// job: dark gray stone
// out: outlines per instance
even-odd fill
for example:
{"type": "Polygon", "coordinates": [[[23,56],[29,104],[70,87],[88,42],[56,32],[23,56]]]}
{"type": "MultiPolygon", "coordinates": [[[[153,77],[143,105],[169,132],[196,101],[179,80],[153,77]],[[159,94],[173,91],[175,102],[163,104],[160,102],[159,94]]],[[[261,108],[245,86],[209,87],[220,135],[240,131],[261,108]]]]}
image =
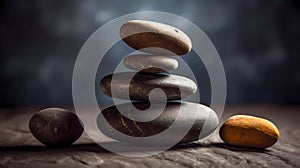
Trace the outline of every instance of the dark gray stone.
{"type": "Polygon", "coordinates": [[[163,56],[144,54],[138,54],[134,55],[130,55],[124,58],[123,63],[126,67],[133,70],[151,73],[160,73],[177,69],[178,67],[178,61],[175,59],[171,57],[167,56],[163,56]]]}
{"type": "MultiPolygon", "coordinates": [[[[164,131],[172,125],[180,112],[184,114],[176,122],[176,128],[171,130],[168,134],[164,135],[158,136],[150,141],[152,145],[156,145],[167,144],[173,140],[178,139],[176,142],[182,143],[187,142],[195,141],[202,138],[206,137],[214,131],[218,124],[218,118],[216,114],[213,110],[206,106],[196,103],[190,103],[186,102],[182,103],[176,102],[168,102],[165,107],[162,113],[158,117],[153,120],[148,121],[144,122],[135,121],[133,114],[134,108],[135,107],[140,110],[145,110],[150,107],[150,103],[140,102],[134,102],[132,107],[130,103],[117,105],[119,107],[113,106],[109,107],[103,110],[102,113],[107,122],[115,129],[111,129],[101,121],[101,116],[99,114],[97,123],[99,128],[103,133],[112,138],[118,140],[129,143],[142,144],[146,143],[147,140],[141,141],[134,141],[122,138],[116,134],[116,130],[124,134],[135,137],[147,137],[156,135],[164,131]],[[127,118],[120,113],[118,109],[123,109],[127,116],[131,116],[131,118],[127,118]],[[190,124],[191,128],[184,129],[190,124]],[[176,138],[179,137],[180,139],[176,138]]],[[[148,119],[156,109],[155,108],[151,111],[140,111],[143,118],[148,119]]]]}
{"type": "Polygon", "coordinates": [[[44,144],[51,147],[60,147],[69,145],[76,141],[80,137],[83,132],[83,128],[78,118],[75,114],[70,111],[64,109],[58,108],[47,108],[36,113],[31,119],[29,123],[30,132],[31,131],[35,138],[44,144]]]}
{"type": "MultiPolygon", "coordinates": [[[[149,94],[153,89],[157,88],[161,89],[165,93],[167,100],[173,100],[182,99],[192,95],[196,92],[197,88],[196,84],[192,80],[185,77],[180,76],[176,75],[160,74],[140,73],[127,72],[118,73],[114,74],[114,78],[115,82],[112,84],[112,74],[107,76],[102,79],[100,83],[100,87],[104,94],[108,95],[108,96],[112,97],[112,93],[111,88],[115,89],[114,92],[114,98],[127,99],[126,92],[125,90],[129,90],[129,96],[131,100],[136,100],[149,101],[149,94]],[[130,82],[130,84],[126,83],[133,74],[134,76],[130,82]]],[[[164,99],[164,95],[160,92],[155,91],[151,93],[154,101],[160,101],[164,99]]]]}

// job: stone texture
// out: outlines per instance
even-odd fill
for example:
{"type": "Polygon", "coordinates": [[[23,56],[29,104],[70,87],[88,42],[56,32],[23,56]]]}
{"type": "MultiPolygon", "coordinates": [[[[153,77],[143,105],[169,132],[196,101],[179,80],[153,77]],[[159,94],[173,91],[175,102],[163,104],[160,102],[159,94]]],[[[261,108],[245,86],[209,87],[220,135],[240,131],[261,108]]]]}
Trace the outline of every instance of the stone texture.
{"type": "Polygon", "coordinates": [[[220,130],[220,136],[222,140],[229,144],[234,145],[246,147],[262,148],[266,148],[271,146],[273,145],[278,141],[279,137],[279,132],[276,126],[271,122],[265,119],[257,117],[246,115],[236,115],[231,117],[222,125],[222,126],[220,130]]]}
{"type": "Polygon", "coordinates": [[[48,146],[55,147],[61,147],[69,145],[76,141],[80,137],[83,132],[83,128],[77,116],[71,111],[60,108],[48,108],[40,111],[33,115],[33,116],[29,122],[29,128],[32,133],[39,141],[48,146]]]}
{"type": "Polygon", "coordinates": [[[106,126],[98,119],[98,127],[103,133],[112,138],[118,140],[129,143],[140,144],[144,144],[151,143],[151,145],[174,144],[172,141],[180,137],[177,142],[181,143],[195,141],[202,138],[206,137],[214,131],[218,124],[218,118],[216,114],[213,110],[206,106],[197,103],[193,103],[185,102],[184,103],[168,102],[165,107],[162,113],[158,117],[153,120],[147,122],[143,122],[135,121],[133,113],[135,107],[140,110],[138,114],[144,119],[149,119],[155,113],[160,112],[159,106],[152,106],[151,111],[141,111],[146,110],[150,107],[151,103],[139,102],[134,102],[133,105],[135,106],[130,106],[129,107],[130,103],[117,105],[119,107],[113,106],[107,108],[102,111],[102,114],[112,127],[124,134],[135,137],[147,137],[156,135],[164,131],[172,125],[180,112],[184,114],[182,118],[181,116],[175,130],[174,128],[169,134],[164,136],[162,135],[156,138],[152,138],[150,142],[140,141],[141,140],[136,141],[125,139],[119,136],[114,133],[115,131],[106,126]],[[191,122],[191,128],[189,132],[184,130],[183,128],[188,126],[191,122]],[[118,109],[123,110],[130,118],[128,118],[120,113],[118,109]]]}
{"type": "MultiPolygon", "coordinates": [[[[135,75],[134,72],[123,72],[121,73],[115,73],[114,78],[115,82],[112,84],[112,75],[105,76],[100,83],[100,87],[103,93],[111,97],[112,97],[112,93],[111,88],[115,89],[114,92],[114,98],[127,99],[125,90],[129,90],[129,96],[131,100],[138,100],[149,101],[149,94],[153,89],[158,88],[163,90],[168,100],[173,100],[182,99],[192,95],[196,92],[197,88],[196,84],[191,80],[182,76],[163,74],[137,73],[135,75]],[[131,81],[129,77],[134,75],[134,76],[131,81]],[[130,84],[126,83],[129,79],[130,84]]],[[[159,101],[163,100],[165,96],[159,91],[151,92],[154,101],[159,101]]]]}
{"type": "Polygon", "coordinates": [[[178,29],[174,27],[164,24],[156,22],[151,21],[137,20],[133,20],[125,23],[121,26],[120,31],[120,35],[124,42],[134,49],[139,50],[141,49],[144,52],[159,54],[176,55],[182,55],[186,54],[191,51],[192,45],[191,41],[185,33],[178,29]]]}
{"type": "Polygon", "coordinates": [[[130,69],[137,71],[139,71],[151,73],[160,73],[177,69],[178,67],[178,61],[175,59],[168,56],[151,55],[147,54],[136,54],[134,55],[130,55],[125,57],[123,61],[124,66],[130,69]]]}
{"type": "Polygon", "coordinates": [[[240,148],[228,145],[223,143],[218,134],[218,129],[210,136],[204,140],[191,143],[178,145],[171,149],[160,154],[141,158],[132,158],[114,154],[107,151],[91,141],[85,133],[77,142],[69,147],[60,149],[50,149],[39,143],[31,134],[28,127],[28,122],[33,114],[41,109],[37,108],[30,108],[0,109],[0,128],[1,132],[0,143],[0,168],[12,168],[16,167],[20,168],[41,167],[47,168],[62,167],[80,168],[95,167],[128,167],[132,168],[149,167],[161,167],[165,168],[182,167],[226,167],[230,168],[235,167],[270,167],[274,168],[291,167],[300,167],[300,162],[299,158],[300,152],[300,141],[299,137],[300,131],[299,126],[300,106],[232,106],[226,108],[224,113],[220,122],[222,123],[232,115],[241,113],[259,116],[270,119],[277,125],[281,134],[278,142],[273,146],[267,149],[263,150],[247,148],[240,148]]]}

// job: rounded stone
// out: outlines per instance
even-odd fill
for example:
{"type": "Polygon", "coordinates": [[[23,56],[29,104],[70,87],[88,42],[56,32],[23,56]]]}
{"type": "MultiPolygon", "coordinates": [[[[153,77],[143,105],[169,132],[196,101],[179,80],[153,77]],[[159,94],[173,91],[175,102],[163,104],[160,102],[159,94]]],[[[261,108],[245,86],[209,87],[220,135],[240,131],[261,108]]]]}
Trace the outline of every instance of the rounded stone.
{"type": "Polygon", "coordinates": [[[159,54],[174,55],[182,55],[186,54],[190,52],[192,47],[192,43],[188,36],[185,33],[178,29],[169,25],[151,21],[139,20],[131,20],[122,25],[120,29],[120,35],[123,41],[131,47],[137,50],[141,50],[144,52],[159,54]]]}
{"type": "MultiPolygon", "coordinates": [[[[119,107],[113,106],[103,109],[101,113],[104,118],[110,125],[113,129],[110,128],[101,122],[100,115],[98,116],[97,123],[98,127],[102,133],[109,137],[122,142],[131,143],[143,144],[145,142],[128,140],[128,139],[115,133],[116,131],[129,136],[134,137],[147,137],[152,136],[151,142],[154,145],[167,144],[174,139],[178,139],[177,143],[183,143],[195,141],[203,138],[209,135],[214,131],[218,124],[218,118],[215,112],[210,108],[206,106],[196,103],[182,102],[168,102],[165,107],[162,113],[156,118],[150,121],[146,122],[139,122],[134,120],[132,113],[135,110],[131,107],[134,107],[140,110],[146,110],[150,107],[150,103],[142,102],[132,102],[133,106],[129,106],[130,103],[121,104],[117,105],[119,107]],[[168,134],[164,135],[161,134],[154,139],[153,136],[158,134],[164,131],[170,127],[175,121],[177,120],[176,126],[168,134]],[[132,116],[131,118],[127,118],[120,113],[118,109],[124,109],[127,116],[132,116]],[[191,123],[191,128],[186,130],[182,129],[185,127],[191,123]],[[177,118],[179,112],[185,114],[181,117],[177,118]]],[[[148,119],[152,114],[153,110],[151,111],[141,111],[142,114],[139,116],[148,119]]]]}
{"type": "Polygon", "coordinates": [[[47,146],[54,147],[61,147],[70,145],[74,142],[80,137],[84,130],[78,117],[72,112],[68,110],[60,108],[47,108],[36,113],[31,119],[29,123],[29,129],[36,139],[47,146]]]}
{"type": "Polygon", "coordinates": [[[279,132],[276,126],[271,122],[265,119],[257,117],[245,115],[236,115],[231,117],[224,123],[220,129],[220,136],[223,141],[229,144],[239,146],[245,147],[262,148],[266,148],[271,146],[275,144],[279,138],[279,132]]]}
{"type": "Polygon", "coordinates": [[[104,77],[100,83],[100,87],[103,93],[111,97],[112,97],[112,88],[114,89],[114,93],[113,97],[121,99],[128,99],[128,97],[132,100],[136,100],[149,101],[149,97],[150,91],[153,101],[161,101],[166,99],[169,100],[173,100],[182,99],[192,95],[196,92],[197,88],[196,84],[192,80],[185,77],[179,76],[178,75],[162,74],[142,73],[140,72],[136,73],[132,72],[123,72],[121,73],[115,73],[113,78],[115,82],[112,82],[112,74],[104,77]],[[163,90],[164,94],[160,91],[151,91],[156,88],[163,90]],[[132,75],[133,77],[129,83],[127,82],[132,75]],[[129,96],[127,92],[125,91],[129,91],[129,96]]]}
{"type": "Polygon", "coordinates": [[[133,70],[151,73],[162,73],[168,71],[174,70],[178,68],[178,61],[175,59],[168,56],[149,55],[147,54],[137,54],[135,55],[130,55],[124,58],[123,62],[124,66],[128,68],[133,70]]]}

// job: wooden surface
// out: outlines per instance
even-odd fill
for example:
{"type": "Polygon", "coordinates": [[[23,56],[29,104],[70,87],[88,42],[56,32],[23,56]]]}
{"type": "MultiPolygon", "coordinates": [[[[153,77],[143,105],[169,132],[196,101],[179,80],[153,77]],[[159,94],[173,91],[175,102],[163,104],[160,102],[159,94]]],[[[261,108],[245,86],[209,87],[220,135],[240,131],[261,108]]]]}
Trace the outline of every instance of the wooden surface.
{"type": "Polygon", "coordinates": [[[95,144],[84,134],[74,145],[67,148],[59,149],[49,149],[38,142],[31,134],[28,129],[28,122],[31,116],[40,109],[35,108],[21,109],[0,109],[0,127],[1,131],[0,135],[0,167],[19,167],[32,167],[36,168],[43,167],[113,167],[300,167],[300,130],[299,126],[300,120],[300,106],[234,106],[226,108],[221,120],[221,123],[230,116],[234,114],[250,114],[266,118],[272,121],[278,126],[281,136],[279,141],[273,146],[265,150],[239,148],[227,145],[222,142],[218,135],[218,129],[207,139],[203,142],[195,142],[188,144],[177,146],[165,152],[152,156],[140,158],[134,158],[117,155],[107,151],[95,144]]]}

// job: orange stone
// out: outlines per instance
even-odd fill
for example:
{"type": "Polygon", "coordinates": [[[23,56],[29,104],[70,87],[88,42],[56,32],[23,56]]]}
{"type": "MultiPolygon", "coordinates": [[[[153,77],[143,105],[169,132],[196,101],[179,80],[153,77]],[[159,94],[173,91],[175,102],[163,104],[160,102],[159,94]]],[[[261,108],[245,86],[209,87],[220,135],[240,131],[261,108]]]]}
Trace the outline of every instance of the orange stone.
{"type": "Polygon", "coordinates": [[[227,143],[233,145],[245,147],[262,148],[266,148],[271,146],[275,144],[279,138],[279,132],[276,126],[271,122],[265,119],[257,117],[246,115],[236,115],[231,117],[230,117],[222,126],[219,133],[222,140],[227,143]]]}

